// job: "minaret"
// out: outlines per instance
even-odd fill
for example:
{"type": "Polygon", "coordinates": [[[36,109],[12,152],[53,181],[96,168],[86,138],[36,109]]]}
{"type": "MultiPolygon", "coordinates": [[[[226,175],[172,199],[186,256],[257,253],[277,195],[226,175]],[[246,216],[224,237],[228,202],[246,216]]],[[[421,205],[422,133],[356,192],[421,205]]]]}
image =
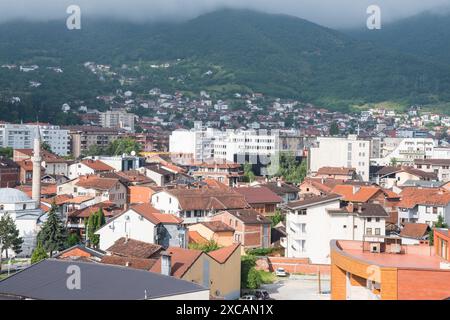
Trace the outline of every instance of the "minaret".
{"type": "Polygon", "coordinates": [[[39,124],[37,127],[37,134],[34,140],[33,156],[32,159],[33,164],[32,183],[32,198],[37,204],[38,209],[40,205],[41,193],[41,163],[42,161],[40,147],[41,141],[39,124]]]}

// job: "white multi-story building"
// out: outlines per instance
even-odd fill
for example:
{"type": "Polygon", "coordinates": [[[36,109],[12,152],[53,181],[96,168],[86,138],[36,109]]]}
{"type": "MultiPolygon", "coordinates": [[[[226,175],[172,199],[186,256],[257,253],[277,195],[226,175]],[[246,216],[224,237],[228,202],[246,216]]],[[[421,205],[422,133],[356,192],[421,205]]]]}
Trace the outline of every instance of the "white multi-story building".
{"type": "Polygon", "coordinates": [[[291,202],[285,207],[287,211],[286,218],[286,228],[287,236],[284,242],[284,246],[286,249],[286,257],[293,258],[308,258],[313,264],[330,264],[330,240],[353,240],[373,242],[382,242],[385,235],[385,222],[388,215],[381,205],[377,204],[350,204],[346,207],[342,207],[341,202],[341,197],[338,195],[330,195],[325,197],[320,196],[300,201],[291,202]]]}
{"type": "Polygon", "coordinates": [[[316,144],[310,148],[309,169],[311,173],[317,173],[320,168],[327,167],[337,167],[354,168],[358,174],[359,178],[365,181],[369,181],[369,176],[371,144],[370,140],[361,140],[355,135],[350,135],[346,138],[324,137],[318,137],[316,144]]]}
{"type": "Polygon", "coordinates": [[[172,132],[169,142],[169,149],[171,153],[192,154],[194,161],[206,161],[212,159],[219,161],[225,161],[229,162],[259,164],[264,166],[270,164],[270,157],[280,151],[279,142],[279,131],[251,130],[232,130],[222,131],[210,128],[204,129],[197,123],[194,129],[190,130],[179,130],[172,132]]]}
{"type": "Polygon", "coordinates": [[[0,126],[0,147],[10,147],[14,149],[29,149],[33,148],[33,142],[38,132],[38,127],[40,131],[41,140],[49,145],[53,153],[62,156],[68,156],[70,149],[69,131],[60,128],[59,126],[47,124],[39,124],[39,126],[35,124],[18,124],[2,123],[0,126]]]}
{"type": "Polygon", "coordinates": [[[173,131],[169,139],[169,151],[172,153],[187,154],[191,154],[194,161],[201,162],[209,160],[213,158],[213,141],[223,133],[221,131],[210,128],[204,130],[198,127],[191,130],[179,130],[173,131]]]}
{"type": "Polygon", "coordinates": [[[214,140],[214,158],[232,162],[243,163],[248,162],[254,164],[260,163],[264,164],[265,161],[269,161],[269,157],[274,155],[280,151],[279,142],[279,131],[255,130],[227,130],[225,135],[220,136],[214,140]]]}
{"type": "Polygon", "coordinates": [[[100,123],[102,127],[107,128],[119,128],[124,129],[133,133],[135,129],[135,121],[136,115],[122,111],[111,111],[109,110],[100,114],[100,123]]]}
{"type": "Polygon", "coordinates": [[[394,162],[398,164],[412,165],[416,159],[428,159],[433,158],[434,150],[435,146],[437,146],[437,142],[431,138],[384,138],[381,143],[380,146],[379,158],[372,158],[371,161],[373,165],[385,166],[390,165],[394,162]]]}

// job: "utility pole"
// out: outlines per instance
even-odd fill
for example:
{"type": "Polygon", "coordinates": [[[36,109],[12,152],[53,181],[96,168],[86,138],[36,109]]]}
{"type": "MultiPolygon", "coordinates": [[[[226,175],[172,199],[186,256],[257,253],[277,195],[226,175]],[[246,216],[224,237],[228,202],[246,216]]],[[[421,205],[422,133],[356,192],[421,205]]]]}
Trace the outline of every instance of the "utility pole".
{"type": "Polygon", "coordinates": [[[319,295],[322,294],[321,285],[321,278],[320,267],[318,267],[318,281],[319,295]]]}

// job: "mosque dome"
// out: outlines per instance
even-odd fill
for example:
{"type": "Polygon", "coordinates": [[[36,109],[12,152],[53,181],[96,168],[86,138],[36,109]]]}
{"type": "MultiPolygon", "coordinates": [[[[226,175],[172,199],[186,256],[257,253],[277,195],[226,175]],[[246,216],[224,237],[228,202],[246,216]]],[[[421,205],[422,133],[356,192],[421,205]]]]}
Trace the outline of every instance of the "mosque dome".
{"type": "Polygon", "coordinates": [[[31,199],[27,194],[19,190],[11,188],[0,188],[0,203],[5,203],[9,204],[14,203],[26,201],[30,201],[31,199]]]}

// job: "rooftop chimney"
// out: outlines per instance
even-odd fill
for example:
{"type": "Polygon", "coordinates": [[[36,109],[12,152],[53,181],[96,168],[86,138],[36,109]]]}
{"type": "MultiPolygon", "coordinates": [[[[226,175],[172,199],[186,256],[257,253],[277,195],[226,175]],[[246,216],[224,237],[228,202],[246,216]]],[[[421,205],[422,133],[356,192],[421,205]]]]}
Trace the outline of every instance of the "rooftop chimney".
{"type": "Polygon", "coordinates": [[[361,215],[362,211],[362,206],[360,203],[358,206],[358,213],[360,213],[361,215]]]}
{"type": "Polygon", "coordinates": [[[171,255],[167,252],[165,251],[161,253],[161,273],[162,275],[171,276],[171,255]]]}
{"type": "Polygon", "coordinates": [[[347,207],[347,209],[349,213],[353,213],[354,211],[354,204],[351,202],[350,202],[347,207]]]}

